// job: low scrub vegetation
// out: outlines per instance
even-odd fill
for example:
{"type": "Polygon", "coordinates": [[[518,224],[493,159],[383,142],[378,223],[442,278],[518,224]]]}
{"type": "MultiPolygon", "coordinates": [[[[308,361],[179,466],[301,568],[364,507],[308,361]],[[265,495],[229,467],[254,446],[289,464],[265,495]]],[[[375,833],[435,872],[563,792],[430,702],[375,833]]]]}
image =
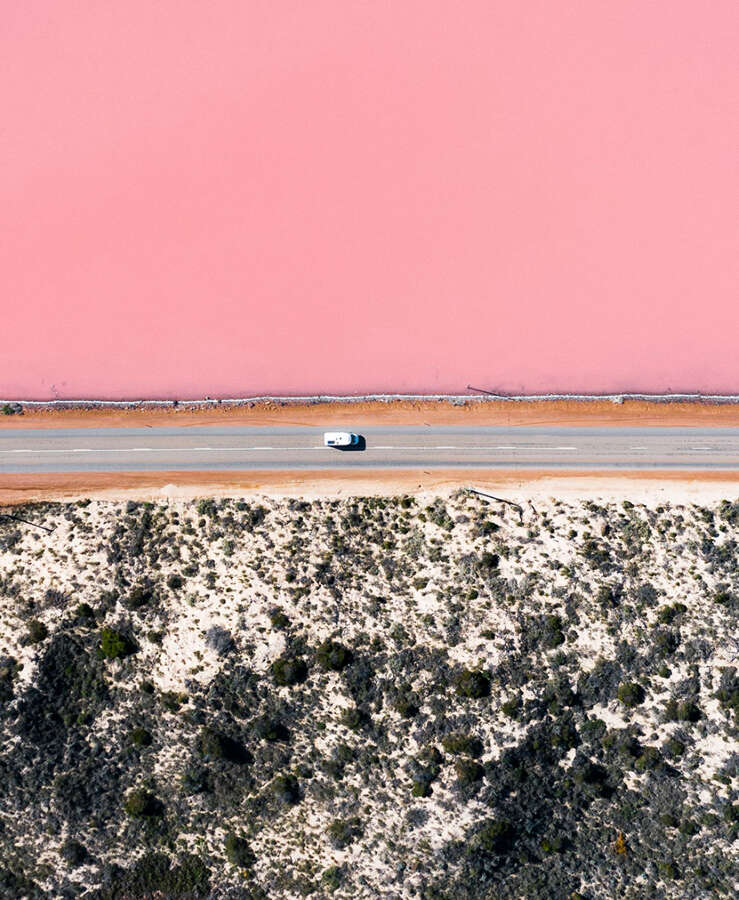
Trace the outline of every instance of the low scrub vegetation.
{"type": "Polygon", "coordinates": [[[373,497],[329,501],[204,499],[197,502],[56,504],[33,507],[33,519],[50,532],[0,519],[0,895],[12,898],[229,898],[305,897],[491,900],[501,898],[702,900],[735,896],[739,806],[737,607],[739,592],[739,505],[731,501],[704,507],[549,502],[518,508],[460,493],[439,498],[373,497]]]}

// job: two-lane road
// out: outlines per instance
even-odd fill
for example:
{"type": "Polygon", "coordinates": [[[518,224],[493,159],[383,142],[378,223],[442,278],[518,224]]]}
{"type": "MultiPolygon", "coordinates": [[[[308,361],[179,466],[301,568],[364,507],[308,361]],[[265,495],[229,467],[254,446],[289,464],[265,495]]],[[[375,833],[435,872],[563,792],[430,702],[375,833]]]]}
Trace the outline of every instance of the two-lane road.
{"type": "Polygon", "coordinates": [[[739,470],[739,428],[637,428],[493,427],[432,426],[356,428],[347,423],[346,430],[359,431],[366,439],[365,451],[341,451],[325,448],[322,443],[323,429],[308,427],[200,427],[0,430],[0,473],[26,473],[242,470],[338,470],[375,468],[588,469],[638,469],[739,470]]]}

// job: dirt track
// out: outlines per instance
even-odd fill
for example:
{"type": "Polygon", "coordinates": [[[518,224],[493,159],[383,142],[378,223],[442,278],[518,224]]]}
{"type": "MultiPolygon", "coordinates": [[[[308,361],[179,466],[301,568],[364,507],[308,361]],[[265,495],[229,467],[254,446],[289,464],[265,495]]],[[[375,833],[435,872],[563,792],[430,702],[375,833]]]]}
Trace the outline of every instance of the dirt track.
{"type": "Polygon", "coordinates": [[[256,493],[280,496],[341,496],[430,492],[448,492],[461,487],[472,486],[508,497],[623,497],[697,503],[736,497],[739,493],[739,473],[721,472],[683,472],[678,479],[674,471],[627,472],[621,471],[578,472],[449,470],[418,470],[328,473],[324,471],[229,473],[217,472],[73,473],[0,476],[0,505],[15,505],[44,500],[69,501],[90,497],[102,499],[158,499],[212,495],[236,496],[256,493]]]}

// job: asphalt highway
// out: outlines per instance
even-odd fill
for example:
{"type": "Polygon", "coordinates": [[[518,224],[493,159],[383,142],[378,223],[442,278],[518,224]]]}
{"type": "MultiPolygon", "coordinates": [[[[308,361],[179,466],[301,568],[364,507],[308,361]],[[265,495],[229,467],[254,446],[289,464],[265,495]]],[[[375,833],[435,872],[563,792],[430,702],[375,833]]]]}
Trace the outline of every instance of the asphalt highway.
{"type": "Polygon", "coordinates": [[[308,427],[192,427],[73,429],[0,429],[0,473],[35,473],[148,471],[328,470],[409,468],[552,469],[568,470],[607,469],[642,470],[654,469],[739,470],[739,428],[640,428],[490,427],[434,426],[353,428],[349,422],[344,428],[363,434],[363,449],[342,451],[323,447],[323,429],[308,427]]]}

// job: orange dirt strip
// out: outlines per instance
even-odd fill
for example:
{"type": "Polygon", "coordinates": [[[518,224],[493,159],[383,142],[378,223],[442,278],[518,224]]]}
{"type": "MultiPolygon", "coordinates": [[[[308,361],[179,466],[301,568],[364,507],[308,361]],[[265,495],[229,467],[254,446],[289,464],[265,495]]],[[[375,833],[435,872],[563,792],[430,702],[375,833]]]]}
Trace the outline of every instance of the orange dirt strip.
{"type": "Polygon", "coordinates": [[[584,494],[608,493],[618,486],[639,488],[641,492],[656,489],[669,491],[676,486],[694,486],[695,491],[723,492],[728,496],[736,496],[739,491],[739,472],[713,471],[686,472],[662,471],[554,471],[487,470],[483,469],[453,470],[371,470],[360,473],[344,471],[328,472],[324,470],[297,472],[291,471],[248,472],[143,472],[10,474],[0,475],[0,505],[8,506],[47,500],[66,501],[90,497],[98,499],[164,499],[177,496],[236,495],[255,493],[295,496],[358,496],[372,494],[415,493],[419,491],[446,491],[470,485],[483,490],[528,493],[535,488],[555,497],[559,493],[580,492],[584,494]]]}
{"type": "Polygon", "coordinates": [[[151,409],[139,408],[127,409],[105,408],[26,411],[22,416],[0,416],[0,428],[55,428],[238,425],[269,426],[325,426],[346,425],[355,428],[372,425],[533,425],[594,426],[683,426],[724,427],[739,426],[739,403],[625,401],[619,404],[606,401],[569,400],[504,401],[472,399],[457,407],[447,400],[331,402],[309,404],[257,402],[252,407],[216,405],[192,408],[183,404],[176,408],[151,409]]]}

